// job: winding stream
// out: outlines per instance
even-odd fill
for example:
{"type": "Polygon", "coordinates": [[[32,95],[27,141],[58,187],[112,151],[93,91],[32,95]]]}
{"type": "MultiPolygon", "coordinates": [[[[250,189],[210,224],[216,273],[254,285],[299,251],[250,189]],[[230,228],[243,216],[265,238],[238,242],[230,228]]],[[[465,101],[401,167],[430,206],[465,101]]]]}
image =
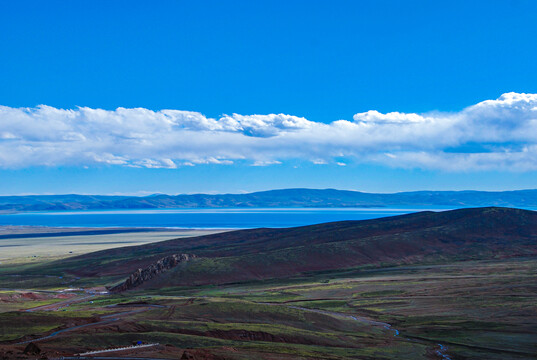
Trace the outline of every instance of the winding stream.
{"type": "MultiPolygon", "coordinates": [[[[379,326],[393,333],[394,338],[400,336],[399,330],[393,327],[391,324],[369,319],[364,317],[331,311],[277,303],[271,303],[263,302],[258,304],[273,306],[284,306],[292,309],[344,318],[374,326],[379,326]]],[[[123,316],[136,313],[144,312],[154,308],[167,307],[163,305],[143,305],[138,309],[101,316],[102,321],[70,327],[56,331],[46,336],[35,339],[26,340],[15,344],[26,344],[32,342],[42,341],[56,336],[63,333],[87,327],[105,324],[117,321],[123,316]]],[[[28,312],[43,310],[56,311],[73,303],[83,301],[95,295],[90,295],[75,299],[70,299],[66,301],[57,303],[52,305],[42,306],[25,310],[28,312]]],[[[444,360],[452,360],[446,352],[449,348],[443,344],[437,343],[438,349],[434,352],[444,360]]],[[[425,344],[430,344],[429,342],[422,340],[418,341],[425,344]]]]}
{"type": "MultiPolygon", "coordinates": [[[[27,344],[31,342],[36,342],[46,340],[56,336],[62,333],[68,332],[82,328],[111,323],[119,320],[123,316],[147,311],[156,308],[163,307],[167,307],[162,305],[145,305],[139,309],[106,315],[100,317],[102,320],[96,322],[70,327],[64,329],[58,330],[48,335],[39,338],[31,339],[16,343],[17,345],[22,344],[27,344]]],[[[59,306],[55,309],[48,309],[55,311],[69,305],[74,302],[74,300],[82,301],[94,295],[76,299],[72,299],[66,302],[53,304],[59,306]]],[[[24,310],[28,312],[40,310],[42,307],[30,309],[24,310]]]]}
{"type": "MultiPolygon", "coordinates": [[[[275,306],[285,306],[289,308],[310,312],[339,317],[350,319],[359,322],[364,323],[375,326],[381,326],[385,329],[393,332],[395,337],[400,336],[400,331],[396,329],[390,324],[383,322],[373,320],[363,317],[342,313],[324,310],[309,308],[298,306],[281,304],[277,303],[259,303],[261,304],[275,306]]],[[[446,352],[448,349],[448,347],[439,343],[435,344],[440,348],[434,351],[439,356],[444,360],[452,360],[450,356],[446,352]]],[[[425,344],[429,344],[429,342],[421,340],[419,341],[425,344]]]]}

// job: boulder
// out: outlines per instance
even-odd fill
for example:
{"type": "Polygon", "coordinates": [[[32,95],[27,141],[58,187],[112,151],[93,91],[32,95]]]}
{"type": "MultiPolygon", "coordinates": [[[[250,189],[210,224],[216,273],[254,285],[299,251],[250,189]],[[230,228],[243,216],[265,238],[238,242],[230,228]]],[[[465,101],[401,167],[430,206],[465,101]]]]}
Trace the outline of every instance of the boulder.
{"type": "Polygon", "coordinates": [[[37,355],[41,353],[41,349],[36,345],[32,342],[30,342],[26,347],[23,353],[27,355],[37,355]]]}

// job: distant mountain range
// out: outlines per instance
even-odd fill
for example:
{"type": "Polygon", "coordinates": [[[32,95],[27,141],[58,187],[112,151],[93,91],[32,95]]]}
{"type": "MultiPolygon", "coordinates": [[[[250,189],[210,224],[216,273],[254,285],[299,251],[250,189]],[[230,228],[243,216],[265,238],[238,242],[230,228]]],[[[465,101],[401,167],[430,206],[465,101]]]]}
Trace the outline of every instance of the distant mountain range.
{"type": "Polygon", "coordinates": [[[208,194],[174,195],[157,194],[143,197],[129,196],[78,195],[74,194],[66,195],[0,196],[0,211],[6,212],[17,211],[76,210],[139,209],[205,208],[254,208],[325,207],[329,208],[338,207],[358,207],[363,208],[374,207],[417,206],[443,206],[456,208],[465,207],[497,206],[531,208],[537,207],[537,190],[527,190],[492,192],[484,191],[422,191],[385,194],[329,189],[283,189],[242,194],[222,194],[212,195],[208,194]]]}

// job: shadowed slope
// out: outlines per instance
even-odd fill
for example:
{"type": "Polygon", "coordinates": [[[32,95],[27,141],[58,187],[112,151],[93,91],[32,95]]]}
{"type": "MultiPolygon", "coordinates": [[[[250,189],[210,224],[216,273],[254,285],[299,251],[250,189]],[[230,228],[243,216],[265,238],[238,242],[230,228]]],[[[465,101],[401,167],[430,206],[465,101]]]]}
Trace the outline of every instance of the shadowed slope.
{"type": "Polygon", "coordinates": [[[475,208],[440,212],[423,212],[374,220],[337,222],[287,229],[258,229],[237,231],[186,239],[177,239],[140,246],[102,251],[64,260],[57,267],[80,276],[118,276],[127,275],[138,268],[146,267],[163,256],[175,253],[191,253],[200,258],[186,267],[181,267],[168,272],[156,281],[160,286],[199,283],[221,283],[264,278],[283,277],[310,271],[330,270],[369,265],[388,265],[474,259],[486,259],[498,257],[537,256],[537,212],[505,208],[475,208]]]}

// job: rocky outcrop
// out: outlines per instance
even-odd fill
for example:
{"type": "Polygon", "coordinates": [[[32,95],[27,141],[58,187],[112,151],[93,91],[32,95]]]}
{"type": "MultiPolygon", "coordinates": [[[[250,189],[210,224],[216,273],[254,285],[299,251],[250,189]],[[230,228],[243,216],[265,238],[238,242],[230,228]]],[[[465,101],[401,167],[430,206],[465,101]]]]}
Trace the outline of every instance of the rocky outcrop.
{"type": "Polygon", "coordinates": [[[23,353],[27,355],[37,355],[41,353],[41,349],[36,345],[32,342],[30,342],[26,347],[23,353]]]}
{"type": "Polygon", "coordinates": [[[140,268],[133,273],[123,282],[108,289],[111,292],[116,293],[128,290],[136,287],[154,278],[160,274],[180,264],[188,261],[196,257],[195,255],[183,254],[174,254],[163,258],[143,269],[140,268]]]}

